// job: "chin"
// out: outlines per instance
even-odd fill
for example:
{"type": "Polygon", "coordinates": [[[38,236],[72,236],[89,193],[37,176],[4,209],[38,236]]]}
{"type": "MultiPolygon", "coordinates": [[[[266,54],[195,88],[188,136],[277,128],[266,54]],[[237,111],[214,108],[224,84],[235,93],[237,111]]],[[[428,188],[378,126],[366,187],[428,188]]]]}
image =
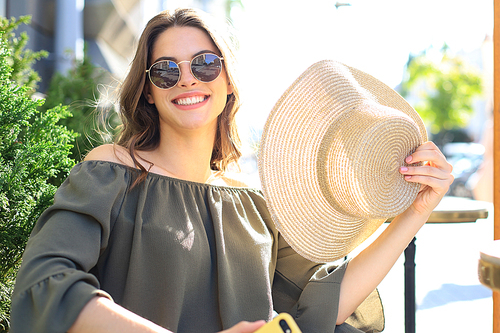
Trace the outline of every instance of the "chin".
{"type": "Polygon", "coordinates": [[[191,130],[206,129],[211,128],[216,129],[217,127],[217,123],[216,119],[212,121],[205,121],[207,120],[199,121],[189,121],[182,123],[181,127],[187,130],[191,130]]]}

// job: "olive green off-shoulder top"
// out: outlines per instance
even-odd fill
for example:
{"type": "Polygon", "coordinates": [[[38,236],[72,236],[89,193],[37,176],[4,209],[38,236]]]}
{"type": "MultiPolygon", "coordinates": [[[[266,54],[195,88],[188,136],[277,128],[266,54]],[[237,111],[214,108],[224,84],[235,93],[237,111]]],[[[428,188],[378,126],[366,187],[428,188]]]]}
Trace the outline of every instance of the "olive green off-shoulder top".
{"type": "MultiPolygon", "coordinates": [[[[262,192],[255,189],[220,186],[190,182],[150,173],[142,184],[131,187],[138,174],[138,170],[119,164],[100,161],[87,161],[76,165],[56,194],[54,204],[41,215],[29,240],[17,278],[12,300],[11,333],[67,332],[84,306],[92,297],[103,296],[173,332],[216,332],[230,327],[242,320],[270,319],[274,311],[292,313],[304,333],[360,332],[347,323],[335,328],[338,309],[339,288],[348,262],[337,267],[330,264],[316,264],[297,255],[286,243],[273,226],[262,192]]],[[[352,317],[349,323],[374,333],[383,329],[383,312],[378,294],[371,295],[352,317]]]]}

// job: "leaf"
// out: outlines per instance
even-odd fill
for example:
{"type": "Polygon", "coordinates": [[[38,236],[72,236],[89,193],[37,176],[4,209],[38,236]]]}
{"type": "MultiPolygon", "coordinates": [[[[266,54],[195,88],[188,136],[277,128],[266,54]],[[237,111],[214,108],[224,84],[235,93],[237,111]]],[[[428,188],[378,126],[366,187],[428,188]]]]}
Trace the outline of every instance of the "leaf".
{"type": "Polygon", "coordinates": [[[38,217],[52,202],[55,190],[75,163],[69,156],[75,137],[74,133],[58,123],[60,119],[64,119],[72,115],[66,107],[59,106],[42,111],[37,110],[44,104],[43,100],[33,100],[30,96],[32,89],[29,82],[18,83],[12,74],[15,70],[10,64],[14,53],[18,52],[16,56],[32,59],[33,53],[21,51],[15,47],[26,45],[21,41],[13,41],[5,38],[5,34],[13,30],[18,22],[2,19],[1,24],[5,32],[0,37],[0,329],[8,329],[8,319],[10,304],[10,295],[15,277],[27,240],[38,217]]]}
{"type": "Polygon", "coordinates": [[[433,134],[446,130],[465,127],[473,114],[473,100],[482,93],[482,83],[480,71],[470,65],[461,57],[449,54],[449,50],[446,46],[441,49],[441,57],[440,61],[434,61],[424,52],[416,56],[411,56],[409,60],[401,87],[401,93],[406,97],[417,97],[415,107],[433,134]]]}

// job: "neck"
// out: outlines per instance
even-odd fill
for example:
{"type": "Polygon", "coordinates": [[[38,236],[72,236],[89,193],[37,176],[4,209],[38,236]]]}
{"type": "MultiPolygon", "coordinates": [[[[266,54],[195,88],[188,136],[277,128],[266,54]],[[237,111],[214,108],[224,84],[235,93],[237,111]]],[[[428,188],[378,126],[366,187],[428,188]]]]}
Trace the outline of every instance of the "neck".
{"type": "Polygon", "coordinates": [[[159,147],[153,151],[139,153],[147,160],[153,163],[152,172],[158,173],[177,178],[202,183],[206,182],[212,174],[210,167],[210,162],[212,154],[215,131],[210,133],[190,133],[190,135],[176,135],[176,133],[162,133],[159,147]]]}

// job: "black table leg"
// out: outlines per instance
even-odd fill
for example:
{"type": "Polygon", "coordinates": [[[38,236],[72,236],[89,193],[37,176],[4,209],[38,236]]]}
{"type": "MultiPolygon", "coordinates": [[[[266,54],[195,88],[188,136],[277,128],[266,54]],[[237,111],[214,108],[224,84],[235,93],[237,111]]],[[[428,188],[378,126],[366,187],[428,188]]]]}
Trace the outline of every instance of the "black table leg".
{"type": "Polygon", "coordinates": [[[416,247],[415,242],[416,238],[414,237],[413,239],[404,251],[405,255],[405,321],[405,333],[416,333],[416,307],[415,284],[415,255],[416,247]]]}

